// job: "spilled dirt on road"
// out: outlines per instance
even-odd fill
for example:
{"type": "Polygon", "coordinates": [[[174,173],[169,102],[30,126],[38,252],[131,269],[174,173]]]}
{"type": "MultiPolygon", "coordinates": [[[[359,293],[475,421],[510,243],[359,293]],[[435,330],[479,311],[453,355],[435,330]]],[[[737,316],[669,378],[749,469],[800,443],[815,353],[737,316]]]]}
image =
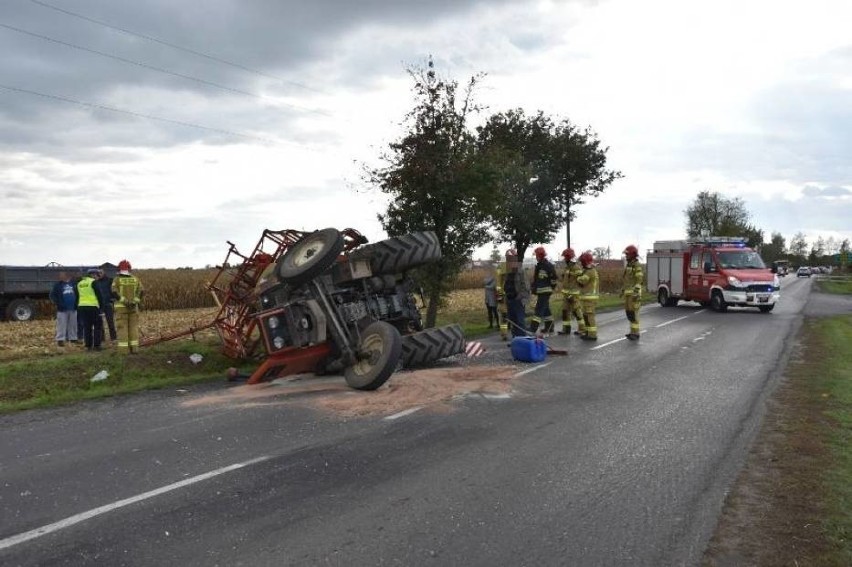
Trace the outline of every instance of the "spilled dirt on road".
{"type": "Polygon", "coordinates": [[[242,407],[288,403],[296,403],[321,410],[344,418],[364,416],[391,415],[414,407],[431,406],[435,409],[457,397],[473,394],[505,394],[512,391],[511,382],[517,372],[517,368],[510,366],[469,366],[422,369],[395,373],[380,389],[373,391],[358,391],[347,386],[341,377],[315,377],[311,374],[263,384],[234,386],[225,391],[183,401],[183,407],[221,406],[242,407]]]}

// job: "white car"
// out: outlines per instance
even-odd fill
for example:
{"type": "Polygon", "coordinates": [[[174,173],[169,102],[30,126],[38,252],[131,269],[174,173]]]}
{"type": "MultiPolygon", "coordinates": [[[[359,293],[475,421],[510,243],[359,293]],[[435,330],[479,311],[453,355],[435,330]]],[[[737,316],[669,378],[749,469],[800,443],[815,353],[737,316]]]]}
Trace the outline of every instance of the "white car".
{"type": "Polygon", "coordinates": [[[811,274],[811,272],[810,268],[806,267],[799,267],[796,273],[797,278],[798,277],[806,277],[810,278],[811,274]]]}

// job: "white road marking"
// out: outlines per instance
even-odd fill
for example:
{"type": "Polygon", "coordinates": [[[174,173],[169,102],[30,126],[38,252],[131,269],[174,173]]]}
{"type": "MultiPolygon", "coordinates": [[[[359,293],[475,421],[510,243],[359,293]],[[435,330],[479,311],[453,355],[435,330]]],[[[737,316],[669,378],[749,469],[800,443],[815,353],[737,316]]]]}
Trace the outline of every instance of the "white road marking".
{"type": "Polygon", "coordinates": [[[417,407],[410,408],[383,418],[385,420],[394,420],[414,413],[422,409],[422,405],[417,407]]]}
{"type": "Polygon", "coordinates": [[[617,343],[621,341],[627,341],[626,337],[622,337],[617,339],[616,339],[591,348],[591,349],[588,350],[597,350],[613,344],[617,343]]]}
{"type": "Polygon", "coordinates": [[[689,316],[684,316],[679,318],[668,321],[667,321],[656,326],[654,327],[656,328],[660,328],[678,321],[686,319],[689,316]]]}
{"type": "Polygon", "coordinates": [[[268,460],[272,456],[264,456],[224,467],[171,484],[128,498],[87,511],[41,527],[0,540],[0,550],[52,533],[114,510],[199,482],[251,465],[268,460]]]}
{"type": "MultiPolygon", "coordinates": [[[[621,338],[613,340],[591,348],[588,350],[596,350],[617,343],[621,341],[625,341],[628,339],[625,337],[621,337],[621,338]]],[[[647,329],[645,329],[640,331],[640,335],[647,333],[647,329]]]]}
{"type": "Polygon", "coordinates": [[[536,371],[540,369],[548,366],[553,363],[549,362],[548,363],[544,363],[522,371],[515,374],[514,377],[519,377],[532,372],[536,371]]]}

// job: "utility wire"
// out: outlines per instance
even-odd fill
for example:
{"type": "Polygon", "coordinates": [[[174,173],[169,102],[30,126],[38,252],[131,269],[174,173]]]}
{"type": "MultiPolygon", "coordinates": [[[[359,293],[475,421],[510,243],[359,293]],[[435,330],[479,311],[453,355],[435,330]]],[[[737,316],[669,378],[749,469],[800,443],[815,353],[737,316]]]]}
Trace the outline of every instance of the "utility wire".
{"type": "Polygon", "coordinates": [[[64,41],[6,24],[0,22],[0,27],[19,33],[75,49],[105,57],[136,66],[217,88],[234,93],[259,99],[272,101],[299,110],[329,116],[331,115],[323,110],[312,109],[288,103],[281,102],[275,99],[247,91],[226,86],[200,78],[172,71],[145,63],[110,54],[64,41]]]}
{"type": "Polygon", "coordinates": [[[274,79],[281,82],[293,85],[306,90],[323,94],[328,94],[323,91],[310,87],[302,83],[289,80],[237,63],[172,43],[152,36],[146,35],[123,28],[74,12],[53,5],[39,0],[28,0],[37,5],[77,18],[127,34],[182,51],[223,64],[265,77],[274,79]]]}
{"type": "Polygon", "coordinates": [[[177,125],[244,138],[277,145],[283,142],[289,144],[309,149],[307,146],[294,142],[286,141],[279,141],[249,134],[191,123],[128,110],[95,103],[86,102],[63,96],[44,93],[27,89],[0,84],[0,88],[10,91],[32,95],[64,102],[95,109],[103,110],[166,123],[177,125]]]}

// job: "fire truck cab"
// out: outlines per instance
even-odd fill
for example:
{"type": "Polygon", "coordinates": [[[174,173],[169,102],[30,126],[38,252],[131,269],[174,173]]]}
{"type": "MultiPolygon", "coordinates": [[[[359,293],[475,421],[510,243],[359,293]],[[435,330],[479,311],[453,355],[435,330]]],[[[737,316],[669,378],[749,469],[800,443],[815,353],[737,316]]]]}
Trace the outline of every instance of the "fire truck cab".
{"type": "Polygon", "coordinates": [[[654,243],[654,249],[647,253],[647,290],[656,295],[660,304],[667,307],[676,306],[679,301],[696,301],[719,312],[725,312],[728,306],[757,307],[761,312],[769,313],[780,299],[780,279],[766,266],[758,253],[747,247],[745,239],[740,237],[708,237],[694,240],[660,241],[654,243]]]}

